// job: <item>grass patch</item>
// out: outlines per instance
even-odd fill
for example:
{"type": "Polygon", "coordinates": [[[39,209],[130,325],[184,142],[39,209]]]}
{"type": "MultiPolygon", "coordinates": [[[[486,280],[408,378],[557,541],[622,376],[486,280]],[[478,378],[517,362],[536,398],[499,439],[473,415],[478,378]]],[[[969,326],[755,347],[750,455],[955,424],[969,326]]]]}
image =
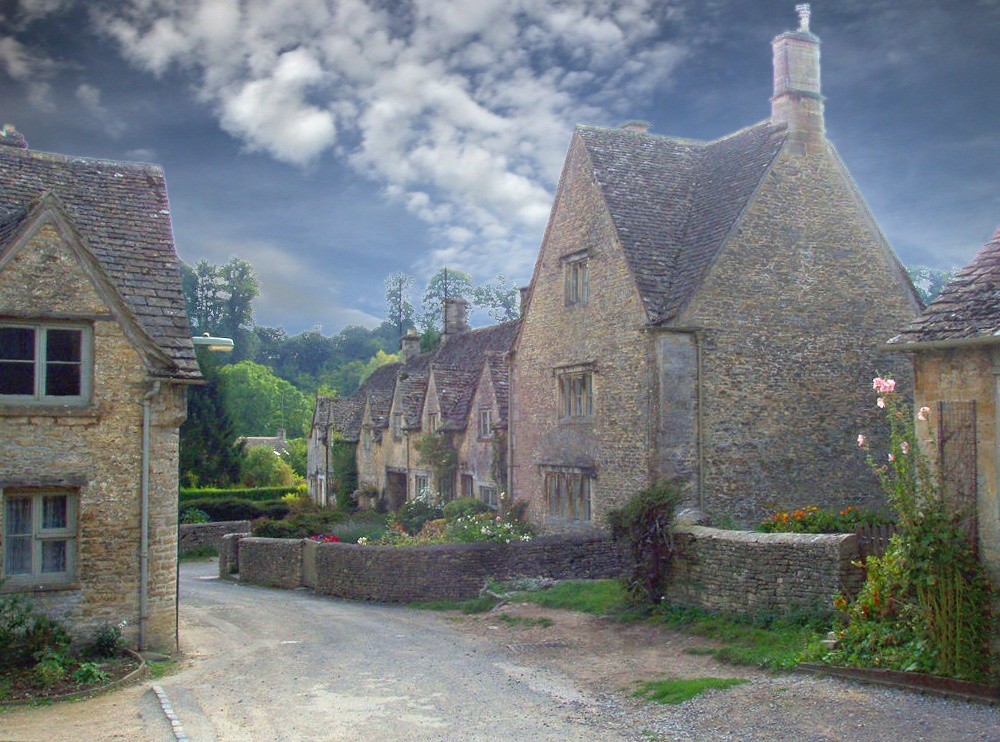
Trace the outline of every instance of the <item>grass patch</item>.
{"type": "Polygon", "coordinates": [[[417,601],[407,604],[407,607],[420,610],[443,611],[460,611],[467,614],[485,613],[493,609],[497,604],[497,600],[489,596],[466,600],[451,600],[417,601]]]}
{"type": "Polygon", "coordinates": [[[555,624],[552,619],[545,617],[532,617],[512,616],[506,613],[500,613],[496,619],[511,626],[522,627],[527,628],[534,627],[547,628],[555,624]]]}
{"type": "Polygon", "coordinates": [[[215,547],[208,545],[204,545],[187,551],[180,556],[180,561],[183,562],[201,560],[217,557],[219,552],[215,547]]]}
{"type": "Polygon", "coordinates": [[[178,660],[172,659],[161,661],[147,661],[146,665],[150,678],[154,680],[170,675],[178,671],[182,665],[178,660]]]}
{"type": "Polygon", "coordinates": [[[626,595],[619,580],[573,580],[560,582],[545,590],[526,592],[515,592],[510,595],[511,600],[522,602],[530,602],[544,607],[577,611],[597,615],[607,615],[626,614],[630,609],[626,595]]]}
{"type": "Polygon", "coordinates": [[[633,695],[656,703],[676,705],[691,699],[708,690],[726,690],[749,681],[738,678],[719,678],[707,677],[705,678],[678,679],[642,682],[633,695]]]}
{"type": "Polygon", "coordinates": [[[763,669],[780,670],[790,669],[798,663],[809,647],[820,640],[828,627],[814,616],[767,617],[754,619],[741,616],[709,613],[701,610],[667,607],[657,612],[655,620],[663,621],[669,628],[711,639],[724,645],[717,648],[704,648],[688,650],[692,654],[706,654],[729,664],[753,666],[763,669]]]}

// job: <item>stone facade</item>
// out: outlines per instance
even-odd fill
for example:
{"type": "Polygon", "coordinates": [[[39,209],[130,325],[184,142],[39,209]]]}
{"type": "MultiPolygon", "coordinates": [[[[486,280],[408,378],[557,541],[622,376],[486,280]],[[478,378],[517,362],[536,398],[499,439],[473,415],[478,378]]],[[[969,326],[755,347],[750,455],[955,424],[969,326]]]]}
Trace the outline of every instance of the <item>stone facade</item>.
{"type": "Polygon", "coordinates": [[[883,350],[884,340],[918,313],[920,301],[824,132],[819,91],[818,38],[803,29],[774,39],[775,63],[794,66],[791,83],[782,74],[772,119],[710,143],[656,136],[633,124],[614,130],[580,126],[574,133],[529,290],[511,361],[510,466],[513,497],[529,500],[532,519],[556,529],[597,522],[641,488],[661,478],[681,481],[691,505],[735,523],[751,525],[780,507],[882,505],[880,489],[854,443],[859,427],[876,425],[877,415],[870,405],[870,379],[877,373],[891,373],[904,382],[912,376],[906,357],[883,350]]]}
{"type": "Polygon", "coordinates": [[[4,590],[28,591],[39,608],[63,622],[77,640],[87,640],[99,626],[128,621],[124,635],[133,645],[167,652],[176,649],[176,577],[179,426],[186,416],[186,385],[199,378],[184,311],[170,231],[162,173],[157,167],[65,158],[0,146],[0,327],[8,345],[0,351],[0,373],[9,375],[0,385],[0,559],[4,590]],[[49,386],[61,362],[74,363],[73,354],[60,356],[53,339],[61,332],[80,335],[78,389],[65,396],[51,396],[49,386]],[[49,338],[34,349],[47,360],[30,362],[27,391],[10,381],[20,376],[13,338],[49,338]],[[108,181],[106,190],[93,182],[96,173],[108,181]],[[146,228],[151,214],[163,222],[146,228]],[[31,374],[48,380],[38,387],[31,374]],[[131,274],[132,261],[143,267],[131,274]]]}

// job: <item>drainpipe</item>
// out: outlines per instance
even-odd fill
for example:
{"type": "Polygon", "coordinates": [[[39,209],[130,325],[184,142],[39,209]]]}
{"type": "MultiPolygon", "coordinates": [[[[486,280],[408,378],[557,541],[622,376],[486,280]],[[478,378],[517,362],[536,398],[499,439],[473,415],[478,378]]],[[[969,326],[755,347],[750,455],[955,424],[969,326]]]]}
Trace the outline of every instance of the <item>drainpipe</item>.
{"type": "Polygon", "coordinates": [[[1000,497],[995,495],[1000,491],[1000,414],[997,413],[1000,409],[1000,349],[993,347],[990,354],[992,363],[993,387],[993,400],[994,410],[993,414],[994,424],[994,480],[993,485],[995,508],[994,517],[1000,519],[1000,497]]]}
{"type": "Polygon", "coordinates": [[[140,521],[140,614],[138,647],[145,651],[148,631],[149,573],[149,502],[150,436],[151,419],[150,400],[160,392],[161,381],[154,381],[152,388],[143,396],[142,407],[143,412],[142,429],[141,510],[140,521]]]}
{"type": "Polygon", "coordinates": [[[705,514],[704,489],[704,455],[705,444],[703,398],[703,371],[702,348],[703,340],[701,331],[694,331],[696,351],[696,402],[697,406],[696,417],[697,431],[696,436],[697,444],[697,491],[698,507],[701,512],[705,514]]]}

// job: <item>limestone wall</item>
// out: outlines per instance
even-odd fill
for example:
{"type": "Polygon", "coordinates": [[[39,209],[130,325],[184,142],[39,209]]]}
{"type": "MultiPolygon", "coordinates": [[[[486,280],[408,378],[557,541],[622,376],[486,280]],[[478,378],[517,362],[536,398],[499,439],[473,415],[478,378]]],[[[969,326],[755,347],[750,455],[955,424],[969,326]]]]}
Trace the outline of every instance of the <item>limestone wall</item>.
{"type": "Polygon", "coordinates": [[[179,555],[182,556],[205,547],[211,547],[221,552],[221,541],[224,536],[231,533],[248,534],[251,528],[251,521],[231,521],[191,524],[181,524],[179,528],[179,555]]]}

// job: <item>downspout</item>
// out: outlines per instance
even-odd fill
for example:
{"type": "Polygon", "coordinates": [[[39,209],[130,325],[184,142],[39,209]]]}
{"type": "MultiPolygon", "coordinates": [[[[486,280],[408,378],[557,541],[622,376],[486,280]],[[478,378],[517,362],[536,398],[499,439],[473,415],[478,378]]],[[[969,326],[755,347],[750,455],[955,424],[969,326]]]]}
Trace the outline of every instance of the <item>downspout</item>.
{"type": "Polygon", "coordinates": [[[702,332],[697,329],[694,333],[696,350],[696,420],[697,430],[696,434],[697,458],[697,491],[698,509],[705,514],[704,489],[704,450],[705,446],[703,400],[703,372],[702,349],[702,332]]]}
{"type": "Polygon", "coordinates": [[[150,400],[160,392],[161,381],[154,381],[152,388],[143,396],[142,407],[143,412],[142,427],[141,498],[140,532],[140,612],[138,645],[140,650],[145,650],[148,630],[149,607],[149,509],[150,433],[151,421],[150,400]]]}
{"type": "Polygon", "coordinates": [[[993,347],[990,354],[992,364],[993,386],[993,400],[994,410],[993,414],[994,426],[994,480],[993,484],[994,498],[994,517],[1000,519],[1000,416],[998,412],[1000,408],[1000,349],[993,347]]]}

